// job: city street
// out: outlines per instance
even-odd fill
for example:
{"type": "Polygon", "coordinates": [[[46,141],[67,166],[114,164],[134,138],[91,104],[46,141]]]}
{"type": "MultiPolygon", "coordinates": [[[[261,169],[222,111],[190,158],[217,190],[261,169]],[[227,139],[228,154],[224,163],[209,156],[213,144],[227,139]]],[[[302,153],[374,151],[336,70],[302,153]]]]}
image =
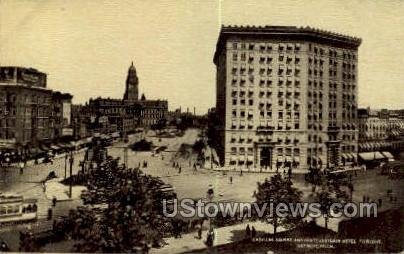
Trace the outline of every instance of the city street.
{"type": "MultiPolygon", "coordinates": [[[[51,199],[47,199],[41,182],[46,178],[51,171],[55,172],[57,177],[63,178],[65,173],[65,157],[60,155],[55,158],[53,165],[52,163],[34,165],[33,161],[29,161],[22,175],[19,171],[19,168],[15,167],[5,168],[0,169],[0,192],[9,192],[21,194],[26,199],[34,198],[38,200],[38,217],[39,219],[47,217],[47,209],[51,206],[51,199]]],[[[79,161],[84,159],[84,150],[74,152],[73,174],[76,174],[79,169],[79,161]]],[[[68,211],[68,209],[77,206],[78,202],[65,202],[57,206],[61,209],[55,209],[54,214],[56,216],[63,213],[64,210],[68,211]]],[[[69,162],[67,162],[67,175],[69,175],[69,162]]]]}
{"type": "MultiPolygon", "coordinates": [[[[205,198],[208,188],[214,188],[214,200],[221,201],[229,201],[250,202],[254,200],[253,193],[257,188],[257,182],[261,182],[272,175],[267,173],[252,173],[228,172],[216,171],[204,168],[194,171],[193,166],[196,155],[185,158],[177,158],[176,153],[183,144],[188,144],[190,148],[198,138],[200,131],[196,129],[189,129],[183,136],[174,138],[157,138],[151,130],[145,138],[157,146],[168,146],[165,152],[155,155],[151,152],[135,152],[128,148],[128,166],[133,168],[141,165],[141,169],[147,174],[161,177],[163,181],[172,185],[179,199],[188,198],[196,199],[205,198]],[[174,159],[181,167],[181,172],[172,166],[174,159]],[[147,168],[142,167],[144,161],[147,161],[147,168]],[[232,183],[229,181],[232,176],[232,183]]],[[[54,160],[53,165],[47,164],[41,164],[35,165],[31,162],[25,169],[22,175],[17,168],[1,169],[1,178],[0,191],[5,192],[14,192],[22,194],[26,198],[38,198],[38,219],[44,219],[47,214],[47,209],[52,206],[49,194],[47,198],[40,183],[51,171],[55,171],[57,176],[63,178],[65,165],[64,156],[60,156],[54,160]]],[[[368,195],[372,201],[383,198],[383,207],[378,211],[393,207],[398,207],[404,203],[403,182],[389,179],[388,177],[379,175],[377,170],[360,172],[353,180],[355,188],[353,198],[355,202],[361,202],[363,195],[368,195]],[[391,189],[400,198],[394,205],[387,200],[386,194],[387,189],[391,189]]],[[[170,253],[170,251],[185,251],[192,246],[202,248],[204,245],[202,241],[195,238],[193,232],[181,239],[166,239],[168,245],[160,249],[153,250],[157,253],[170,253]]],[[[76,197],[76,199],[59,202],[54,210],[54,216],[66,215],[68,210],[76,207],[81,204],[81,200],[76,197]]],[[[222,244],[230,242],[232,238],[234,228],[241,230],[246,227],[246,223],[219,229],[216,233],[221,234],[217,243],[222,244]]],[[[310,196],[312,185],[305,183],[303,175],[293,175],[294,185],[302,191],[305,201],[310,196]]],[[[122,142],[115,142],[108,150],[109,155],[121,158],[121,164],[124,159],[124,148],[126,144],[122,142]]],[[[74,153],[73,175],[79,170],[78,162],[84,158],[84,150],[74,153]]],[[[339,220],[330,219],[328,225],[330,229],[337,231],[339,220]]],[[[272,226],[260,223],[259,229],[263,231],[272,232],[272,226]]],[[[129,144],[140,140],[141,134],[129,136],[129,144]]],[[[324,226],[324,220],[317,220],[318,224],[324,226]]]]}

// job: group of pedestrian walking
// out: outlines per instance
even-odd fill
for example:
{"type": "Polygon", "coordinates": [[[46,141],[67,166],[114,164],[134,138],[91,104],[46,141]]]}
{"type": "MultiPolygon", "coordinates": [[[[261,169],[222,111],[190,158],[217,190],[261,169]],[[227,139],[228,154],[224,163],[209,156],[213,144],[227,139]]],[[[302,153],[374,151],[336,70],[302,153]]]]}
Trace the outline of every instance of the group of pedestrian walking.
{"type": "Polygon", "coordinates": [[[257,232],[256,231],[255,227],[253,225],[250,229],[250,225],[248,223],[245,230],[245,237],[248,238],[252,238],[256,237],[257,232]]]}
{"type": "Polygon", "coordinates": [[[182,170],[182,169],[181,165],[177,162],[174,161],[172,165],[172,167],[178,170],[178,174],[181,174],[182,170]]]}

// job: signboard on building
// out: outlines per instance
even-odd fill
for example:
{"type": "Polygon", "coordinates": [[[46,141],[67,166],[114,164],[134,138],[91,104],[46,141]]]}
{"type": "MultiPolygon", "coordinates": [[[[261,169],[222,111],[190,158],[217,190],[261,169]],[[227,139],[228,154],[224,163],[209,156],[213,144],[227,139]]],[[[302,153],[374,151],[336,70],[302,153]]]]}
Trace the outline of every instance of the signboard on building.
{"type": "Polygon", "coordinates": [[[62,108],[63,114],[63,121],[64,125],[70,125],[71,123],[71,101],[69,100],[70,101],[65,101],[62,103],[63,109],[62,108]]]}
{"type": "Polygon", "coordinates": [[[26,84],[32,86],[41,87],[45,88],[46,86],[46,74],[40,72],[34,69],[18,68],[17,69],[17,82],[19,83],[26,84]]]}
{"type": "Polygon", "coordinates": [[[15,148],[16,140],[15,138],[12,139],[0,139],[0,148],[1,148],[5,149],[4,148],[8,149],[15,148]]]}
{"type": "Polygon", "coordinates": [[[73,128],[63,128],[62,131],[62,136],[73,136],[73,128]]]}

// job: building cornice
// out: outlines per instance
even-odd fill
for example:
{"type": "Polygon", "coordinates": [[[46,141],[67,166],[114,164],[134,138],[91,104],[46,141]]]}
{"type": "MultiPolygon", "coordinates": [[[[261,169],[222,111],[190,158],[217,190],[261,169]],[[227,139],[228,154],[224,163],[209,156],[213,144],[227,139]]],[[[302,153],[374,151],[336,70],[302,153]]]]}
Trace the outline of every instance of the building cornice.
{"type": "Polygon", "coordinates": [[[222,26],[216,47],[216,51],[214,57],[214,63],[217,64],[217,59],[219,54],[225,47],[225,43],[229,37],[252,38],[250,39],[265,38],[287,40],[306,41],[310,41],[334,45],[345,48],[352,49],[357,49],[360,45],[362,41],[360,38],[324,30],[309,27],[283,26],[222,26]]]}

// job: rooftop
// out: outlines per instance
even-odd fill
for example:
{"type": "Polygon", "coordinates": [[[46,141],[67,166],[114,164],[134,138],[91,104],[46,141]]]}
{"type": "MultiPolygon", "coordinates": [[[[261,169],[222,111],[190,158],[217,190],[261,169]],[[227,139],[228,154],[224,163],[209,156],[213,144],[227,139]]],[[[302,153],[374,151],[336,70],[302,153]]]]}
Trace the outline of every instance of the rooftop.
{"type": "Polygon", "coordinates": [[[314,42],[332,44],[341,47],[355,49],[359,47],[362,41],[360,38],[320,29],[314,28],[308,26],[304,27],[288,26],[233,26],[231,25],[227,26],[223,25],[221,28],[220,34],[218,39],[214,59],[215,64],[218,53],[224,48],[224,42],[231,36],[250,38],[265,38],[289,40],[314,41],[314,42]]]}

